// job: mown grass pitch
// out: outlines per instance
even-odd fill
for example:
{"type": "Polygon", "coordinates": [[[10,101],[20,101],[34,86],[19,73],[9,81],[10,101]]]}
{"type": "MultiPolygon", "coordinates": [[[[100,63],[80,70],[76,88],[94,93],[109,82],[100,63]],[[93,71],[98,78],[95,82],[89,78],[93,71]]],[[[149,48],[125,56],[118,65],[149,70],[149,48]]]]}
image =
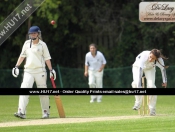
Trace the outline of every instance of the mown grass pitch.
{"type": "MultiPolygon", "coordinates": [[[[175,96],[158,96],[157,103],[157,116],[153,117],[147,116],[140,118],[134,118],[134,116],[139,116],[137,111],[133,111],[132,109],[134,102],[134,96],[125,95],[121,96],[116,95],[106,96],[104,95],[101,103],[95,103],[91,104],[89,103],[90,99],[90,95],[82,96],[74,96],[61,96],[65,111],[66,115],[66,119],[59,118],[54,98],[53,96],[50,96],[50,103],[51,107],[50,111],[51,115],[50,114],[50,119],[46,119],[49,123],[53,119],[63,120],[70,119],[75,120],[75,122],[58,124],[38,125],[21,126],[9,127],[0,127],[0,131],[23,132],[45,132],[49,131],[76,132],[102,132],[100,131],[109,132],[141,132],[139,131],[146,132],[150,131],[153,132],[175,132],[175,115],[174,102],[175,96]],[[127,117],[133,116],[133,118],[124,119],[116,120],[106,120],[87,122],[76,122],[77,118],[85,119],[95,117],[116,117],[120,118],[123,116],[127,117]]],[[[4,123],[21,121],[23,122],[28,121],[32,121],[34,120],[39,121],[41,117],[41,109],[39,100],[39,96],[30,96],[30,100],[27,109],[27,119],[23,120],[15,117],[12,115],[17,111],[18,101],[18,96],[0,96],[0,107],[1,105],[0,114],[0,124],[4,123]]]]}

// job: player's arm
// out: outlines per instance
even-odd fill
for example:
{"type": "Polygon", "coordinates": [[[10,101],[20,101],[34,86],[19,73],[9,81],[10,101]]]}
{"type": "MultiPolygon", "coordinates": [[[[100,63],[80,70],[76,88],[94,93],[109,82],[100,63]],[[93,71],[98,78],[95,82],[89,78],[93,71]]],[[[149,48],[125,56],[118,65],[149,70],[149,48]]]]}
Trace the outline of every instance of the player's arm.
{"type": "Polygon", "coordinates": [[[84,76],[86,76],[87,78],[88,74],[88,65],[85,65],[85,69],[84,76]]]}
{"type": "Polygon", "coordinates": [[[52,70],[52,67],[50,59],[51,59],[51,57],[47,46],[44,42],[43,46],[44,50],[43,48],[43,56],[46,64],[49,70],[52,70]]]}
{"type": "Polygon", "coordinates": [[[49,60],[45,60],[47,66],[49,70],[52,70],[52,67],[50,59],[49,60]]]}
{"type": "Polygon", "coordinates": [[[26,42],[25,42],[22,48],[22,50],[16,64],[16,65],[18,68],[26,57],[26,42]]]}
{"type": "Polygon", "coordinates": [[[52,67],[50,59],[46,60],[45,61],[45,62],[47,66],[50,71],[50,79],[52,76],[55,81],[56,79],[56,73],[54,69],[52,69],[52,67]]]}
{"type": "Polygon", "coordinates": [[[19,57],[17,63],[16,62],[16,67],[19,67],[25,58],[26,57],[19,57]]]}
{"type": "Polygon", "coordinates": [[[43,47],[44,47],[43,51],[44,49],[43,53],[44,51],[43,55],[45,62],[47,66],[50,71],[50,79],[52,76],[55,81],[56,79],[56,73],[54,69],[52,67],[50,59],[51,59],[51,57],[47,46],[44,42],[43,47]]]}
{"type": "Polygon", "coordinates": [[[104,68],[106,64],[102,64],[102,65],[99,70],[100,73],[104,68]]]}
{"type": "Polygon", "coordinates": [[[21,55],[18,59],[18,60],[15,67],[12,69],[12,74],[14,77],[18,77],[19,73],[19,69],[18,68],[25,58],[26,57],[21,57],[21,55]]]}
{"type": "Polygon", "coordinates": [[[167,86],[167,80],[166,69],[164,67],[162,71],[161,69],[163,84],[162,82],[162,86],[166,88],[167,86]]]}
{"type": "Polygon", "coordinates": [[[162,76],[162,82],[163,80],[162,86],[166,88],[167,86],[167,76],[165,67],[162,66],[164,66],[164,62],[162,58],[159,58],[158,61],[160,62],[156,62],[156,66],[158,66],[160,68],[162,76]],[[160,65],[160,63],[161,63],[161,64],[160,65]]]}
{"type": "Polygon", "coordinates": [[[85,69],[84,76],[86,76],[87,78],[88,74],[88,69],[90,64],[89,63],[87,58],[87,54],[86,53],[85,62],[85,69]]]}
{"type": "Polygon", "coordinates": [[[19,73],[19,69],[18,68],[21,64],[25,58],[26,56],[26,50],[25,45],[24,43],[22,50],[22,51],[19,57],[15,66],[12,70],[12,74],[14,77],[18,77],[19,73]]]}
{"type": "Polygon", "coordinates": [[[103,54],[101,52],[102,56],[102,61],[103,63],[99,70],[100,73],[104,68],[106,64],[106,60],[103,54]]]}

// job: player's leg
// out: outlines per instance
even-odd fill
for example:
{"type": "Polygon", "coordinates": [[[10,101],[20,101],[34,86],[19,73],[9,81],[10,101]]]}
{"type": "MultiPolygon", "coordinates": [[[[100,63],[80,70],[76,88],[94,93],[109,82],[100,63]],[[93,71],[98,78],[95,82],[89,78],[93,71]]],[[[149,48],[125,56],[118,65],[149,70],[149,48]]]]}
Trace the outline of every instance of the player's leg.
{"type": "MultiPolygon", "coordinates": [[[[42,118],[49,118],[50,111],[49,106],[49,96],[47,95],[39,95],[40,101],[42,112],[42,118]]],[[[46,72],[42,72],[44,73],[35,74],[35,81],[38,89],[39,88],[47,88],[47,83],[46,85],[47,77],[47,73],[46,72]]]]}
{"type": "Polygon", "coordinates": [[[147,88],[156,88],[155,83],[155,72],[156,72],[155,68],[152,68],[148,70],[145,70],[145,75],[147,82],[147,88]]]}
{"type": "MultiPolygon", "coordinates": [[[[96,88],[103,88],[103,71],[99,72],[97,72],[95,73],[96,81],[96,88]]],[[[97,102],[101,102],[102,98],[102,95],[97,95],[97,102]]]]}
{"type": "Polygon", "coordinates": [[[149,106],[148,104],[149,108],[151,117],[152,116],[156,115],[156,105],[157,99],[157,95],[149,95],[149,106]]]}
{"type": "MultiPolygon", "coordinates": [[[[20,95],[19,98],[18,108],[18,112],[14,114],[16,117],[25,118],[26,112],[26,108],[28,104],[29,100],[29,95],[20,95]]],[[[21,88],[31,88],[33,87],[34,79],[32,75],[26,72],[24,72],[23,81],[21,85],[21,88]]]]}
{"type": "MultiPolygon", "coordinates": [[[[156,88],[155,83],[155,75],[156,71],[155,68],[151,68],[153,69],[145,70],[145,76],[147,80],[147,88],[156,88]]],[[[149,105],[150,115],[156,115],[156,109],[157,95],[149,95],[149,102],[148,100],[149,104],[147,105],[149,105]]]]}
{"type": "MultiPolygon", "coordinates": [[[[138,67],[133,66],[132,69],[133,76],[133,80],[132,85],[131,83],[132,88],[137,88],[136,82],[138,82],[138,79],[141,79],[139,78],[138,67]]],[[[133,110],[138,110],[140,107],[142,102],[143,96],[141,95],[135,95],[135,103],[133,107],[133,110]]],[[[141,74],[142,77],[143,73],[143,71],[141,74]]]]}
{"type": "MultiPolygon", "coordinates": [[[[89,81],[88,85],[89,83],[89,88],[96,88],[96,83],[94,82],[96,82],[95,78],[94,71],[89,70],[88,73],[89,77],[89,81]]],[[[95,95],[91,95],[91,98],[90,103],[92,103],[96,100],[97,96],[95,95]]]]}
{"type": "Polygon", "coordinates": [[[89,77],[89,81],[88,85],[89,83],[89,88],[96,88],[96,84],[95,81],[96,83],[95,77],[95,73],[94,75],[95,71],[89,71],[91,70],[88,71],[89,77]]]}

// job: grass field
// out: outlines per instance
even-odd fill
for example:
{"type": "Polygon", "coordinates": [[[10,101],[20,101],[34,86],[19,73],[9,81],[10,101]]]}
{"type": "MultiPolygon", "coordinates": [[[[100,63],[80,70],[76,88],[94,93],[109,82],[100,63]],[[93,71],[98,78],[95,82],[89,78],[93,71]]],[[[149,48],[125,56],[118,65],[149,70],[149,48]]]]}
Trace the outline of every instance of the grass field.
{"type": "Polygon", "coordinates": [[[13,116],[14,112],[17,112],[18,100],[18,96],[0,96],[0,108],[1,106],[0,113],[0,132],[49,132],[53,131],[72,132],[133,132],[175,132],[175,111],[174,104],[175,96],[158,96],[157,105],[157,116],[151,117],[153,116],[140,116],[137,111],[133,111],[132,109],[134,102],[134,96],[103,96],[103,101],[100,103],[89,103],[90,97],[89,95],[85,96],[61,96],[65,111],[66,115],[66,118],[59,118],[54,98],[53,96],[50,96],[50,101],[51,107],[50,114],[50,119],[44,119],[44,121],[49,123],[46,125],[36,125],[20,126],[6,127],[2,127],[1,124],[5,123],[7,124],[20,122],[22,123],[29,122],[34,120],[38,122],[41,120],[41,109],[39,100],[39,96],[30,96],[30,100],[27,109],[27,119],[22,120],[13,116]],[[110,118],[115,117],[115,120],[94,120],[97,118],[101,119],[106,117],[110,118]],[[58,119],[59,122],[63,122],[65,123],[51,124],[52,119],[58,119]],[[65,124],[66,120],[72,120],[72,122],[66,122],[65,124]],[[86,121],[86,119],[92,119],[92,121],[86,121]],[[81,119],[85,122],[77,121],[81,119]]]}

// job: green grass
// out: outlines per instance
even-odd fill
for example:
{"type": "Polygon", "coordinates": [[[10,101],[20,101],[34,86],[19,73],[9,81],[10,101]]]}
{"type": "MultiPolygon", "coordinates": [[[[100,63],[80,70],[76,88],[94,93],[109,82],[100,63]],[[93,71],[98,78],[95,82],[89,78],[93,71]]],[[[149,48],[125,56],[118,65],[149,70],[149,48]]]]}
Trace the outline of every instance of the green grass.
{"type": "MultiPolygon", "coordinates": [[[[0,127],[0,131],[21,132],[45,132],[49,131],[76,132],[136,132],[175,132],[175,112],[174,105],[173,101],[175,100],[175,96],[158,96],[157,103],[157,116],[153,117],[146,117],[135,119],[136,118],[131,119],[127,119],[112,121],[101,121],[81,123],[58,124],[50,125],[27,126],[9,127],[0,127]]],[[[90,97],[89,95],[85,96],[61,96],[65,111],[66,115],[66,118],[79,118],[98,117],[129,116],[134,115],[138,116],[138,112],[132,110],[134,102],[134,96],[113,96],[115,95],[107,96],[103,96],[103,99],[101,103],[95,103],[91,104],[89,103],[90,97]]],[[[41,109],[39,100],[39,96],[30,96],[30,100],[27,109],[27,119],[23,120],[13,117],[13,113],[17,111],[18,101],[18,96],[0,96],[0,107],[1,105],[0,114],[0,123],[7,122],[27,121],[39,119],[41,118],[41,109]]],[[[50,96],[50,103],[51,107],[50,114],[51,112],[50,118],[59,118],[54,98],[53,96],[50,96]]]]}

